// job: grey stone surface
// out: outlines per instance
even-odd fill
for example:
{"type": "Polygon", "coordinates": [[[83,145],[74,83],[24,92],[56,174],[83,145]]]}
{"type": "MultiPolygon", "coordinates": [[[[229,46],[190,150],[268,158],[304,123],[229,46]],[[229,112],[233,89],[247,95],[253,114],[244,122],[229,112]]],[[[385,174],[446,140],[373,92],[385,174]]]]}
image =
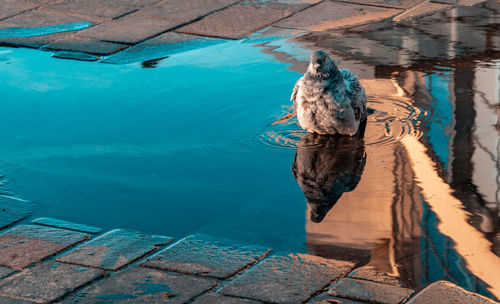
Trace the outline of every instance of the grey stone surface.
{"type": "Polygon", "coordinates": [[[409,289],[363,280],[344,278],[339,281],[329,289],[328,294],[334,296],[342,297],[357,300],[374,303],[393,304],[397,304],[408,298],[414,291],[409,289]]]}
{"type": "Polygon", "coordinates": [[[1,267],[0,265],[0,279],[5,277],[9,275],[15,271],[16,270],[6,267],[1,267]]]}
{"type": "Polygon", "coordinates": [[[40,5],[41,3],[40,1],[34,0],[2,0],[1,4],[0,15],[0,20],[22,12],[26,10],[31,9],[40,5]]]}
{"type": "Polygon", "coordinates": [[[8,45],[19,46],[34,48],[38,48],[49,44],[54,42],[59,39],[72,39],[73,33],[69,32],[62,32],[64,33],[59,33],[48,35],[41,36],[23,37],[0,37],[0,44],[4,44],[8,45]]]}
{"type": "Polygon", "coordinates": [[[122,272],[118,273],[83,290],[65,300],[63,303],[142,303],[146,304],[153,303],[183,303],[201,294],[216,285],[216,281],[212,279],[202,278],[172,273],[139,267],[132,267],[122,272]]]}
{"type": "Polygon", "coordinates": [[[92,233],[100,233],[103,229],[99,228],[82,224],[73,223],[68,221],[53,218],[47,217],[41,217],[43,218],[38,218],[32,221],[32,223],[47,226],[58,228],[62,228],[81,232],[92,233]]]}
{"type": "Polygon", "coordinates": [[[24,268],[35,262],[42,260],[84,240],[88,239],[88,235],[83,233],[48,227],[32,225],[20,225],[0,235],[0,265],[20,269],[24,268]]]}
{"type": "Polygon", "coordinates": [[[201,48],[219,43],[225,42],[227,40],[213,38],[209,38],[172,32],[167,32],[156,37],[111,56],[103,60],[102,62],[120,64],[152,60],[166,57],[178,53],[201,48]]]}
{"type": "Polygon", "coordinates": [[[63,51],[59,51],[61,52],[56,52],[52,54],[52,57],[62,59],[70,59],[84,61],[95,61],[99,60],[99,57],[95,55],[84,53],[79,52],[63,51]]]}
{"type": "Polygon", "coordinates": [[[414,19],[433,14],[439,11],[452,8],[452,6],[447,4],[434,3],[426,1],[394,17],[393,20],[397,22],[402,21],[410,20],[414,19]]]}
{"type": "Polygon", "coordinates": [[[320,2],[320,0],[303,0],[299,1],[291,0],[282,0],[278,1],[274,0],[244,0],[241,4],[249,6],[267,8],[292,12],[296,12],[302,10],[315,4],[316,3],[320,2]]]}
{"type": "Polygon", "coordinates": [[[202,276],[209,276],[219,278],[225,278],[231,276],[247,266],[256,262],[267,254],[270,250],[266,248],[255,246],[247,246],[231,240],[213,238],[213,237],[198,234],[187,237],[163,250],[143,263],[142,266],[202,276]]]}
{"type": "Polygon", "coordinates": [[[233,297],[225,296],[219,294],[213,293],[209,293],[205,295],[191,303],[196,304],[216,304],[214,303],[221,304],[258,304],[263,302],[261,302],[256,301],[252,300],[233,297]]]}
{"type": "Polygon", "coordinates": [[[94,27],[80,31],[79,36],[84,37],[91,38],[99,40],[134,44],[142,41],[173,28],[179,25],[179,23],[172,20],[143,17],[133,14],[114,20],[112,20],[94,27]]]}
{"type": "Polygon", "coordinates": [[[365,266],[356,269],[348,275],[349,278],[358,279],[362,279],[391,285],[396,286],[402,286],[398,279],[392,277],[385,273],[376,271],[373,267],[369,266],[365,266]]]}
{"type": "Polygon", "coordinates": [[[39,264],[32,268],[27,269],[0,282],[0,295],[5,296],[13,296],[38,302],[47,302],[56,300],[79,287],[88,283],[104,275],[105,271],[89,268],[84,268],[77,266],[50,261],[39,264]]]}
{"type": "Polygon", "coordinates": [[[329,29],[340,28],[348,26],[352,26],[369,22],[377,21],[391,17],[402,11],[395,9],[344,3],[336,2],[326,1],[300,12],[275,24],[279,26],[312,31],[321,31],[329,29]]]}
{"type": "Polygon", "coordinates": [[[144,8],[137,12],[138,15],[152,16],[164,18],[175,21],[180,23],[184,23],[192,21],[210,13],[224,8],[240,1],[241,0],[188,0],[178,1],[164,0],[155,5],[144,8]]]}
{"type": "Polygon", "coordinates": [[[85,0],[85,4],[78,0],[66,0],[58,2],[48,5],[46,5],[42,8],[49,10],[53,10],[61,12],[66,12],[78,14],[89,15],[108,18],[115,18],[134,11],[137,9],[130,6],[125,6],[114,3],[114,1],[90,0],[85,0]]]}
{"type": "Polygon", "coordinates": [[[272,24],[283,18],[288,16],[293,12],[268,8],[243,5],[238,4],[210,15],[201,20],[180,28],[177,32],[204,36],[208,36],[234,39],[238,39],[272,24]]]}
{"type": "Polygon", "coordinates": [[[331,296],[329,295],[325,292],[315,297],[306,303],[311,304],[363,304],[367,302],[361,302],[353,300],[342,298],[331,296]]]}
{"type": "Polygon", "coordinates": [[[33,212],[34,208],[34,204],[30,202],[21,201],[2,196],[0,196],[0,229],[4,228],[28,216],[33,212]]]}
{"type": "Polygon", "coordinates": [[[11,298],[7,297],[4,297],[0,296],[0,304],[31,304],[36,303],[36,302],[21,300],[11,298]]]}
{"type": "Polygon", "coordinates": [[[315,293],[336,279],[344,275],[353,268],[353,264],[349,262],[338,261],[325,259],[308,255],[296,254],[289,254],[269,257],[247,271],[242,275],[223,288],[220,293],[228,295],[237,296],[268,302],[279,303],[299,303],[307,300],[315,293]]]}
{"type": "Polygon", "coordinates": [[[93,24],[97,24],[105,20],[105,19],[99,17],[91,16],[80,16],[72,14],[62,13],[53,12],[40,9],[35,10],[27,11],[21,14],[0,21],[0,28],[21,27],[33,27],[46,26],[74,22],[81,22],[85,21],[93,24]]]}
{"type": "Polygon", "coordinates": [[[128,47],[127,45],[116,43],[101,41],[96,40],[87,38],[66,36],[47,43],[45,46],[47,49],[72,51],[89,53],[99,55],[106,55],[114,53],[128,47]]]}
{"type": "Polygon", "coordinates": [[[407,302],[409,304],[453,304],[457,303],[478,304],[488,304],[499,303],[477,294],[469,292],[447,281],[439,281],[434,283],[433,283],[418,293],[407,302]]]}
{"type": "Polygon", "coordinates": [[[149,6],[154,5],[160,2],[162,0],[111,0],[116,4],[130,6],[138,8],[145,7],[149,6]]]}
{"type": "Polygon", "coordinates": [[[363,4],[367,4],[385,7],[401,8],[406,9],[413,7],[420,3],[421,3],[427,0],[347,0],[344,2],[363,4]]]}
{"type": "Polygon", "coordinates": [[[108,270],[116,270],[132,262],[157,249],[156,245],[162,245],[166,244],[172,240],[172,238],[163,236],[149,236],[134,232],[116,229],[85,243],[69,252],[57,258],[58,261],[92,267],[102,268],[108,270]]]}

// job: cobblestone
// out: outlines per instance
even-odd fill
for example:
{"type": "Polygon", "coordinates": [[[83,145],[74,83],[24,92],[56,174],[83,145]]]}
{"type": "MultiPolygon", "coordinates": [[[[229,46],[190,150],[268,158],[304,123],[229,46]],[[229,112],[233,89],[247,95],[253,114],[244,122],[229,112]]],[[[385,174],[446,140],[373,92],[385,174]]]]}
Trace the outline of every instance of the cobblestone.
{"type": "Polygon", "coordinates": [[[362,279],[391,285],[396,286],[401,286],[401,283],[395,278],[383,273],[376,271],[373,267],[365,266],[366,267],[361,267],[355,270],[348,275],[349,278],[358,279],[362,279]]]}
{"type": "Polygon", "coordinates": [[[491,304],[498,303],[480,295],[469,292],[447,281],[439,281],[434,283],[433,283],[421,291],[406,303],[411,304],[452,304],[456,303],[479,304],[491,304]]]}
{"type": "Polygon", "coordinates": [[[337,282],[327,293],[330,295],[368,302],[387,304],[397,304],[402,302],[414,292],[413,290],[384,284],[362,280],[344,278],[337,282]]]}
{"type": "Polygon", "coordinates": [[[156,245],[162,245],[166,244],[172,240],[171,238],[162,236],[151,236],[143,235],[139,233],[116,229],[105,234],[80,246],[58,258],[58,261],[86,266],[100,268],[108,270],[116,270],[132,262],[157,249],[156,245]]]}

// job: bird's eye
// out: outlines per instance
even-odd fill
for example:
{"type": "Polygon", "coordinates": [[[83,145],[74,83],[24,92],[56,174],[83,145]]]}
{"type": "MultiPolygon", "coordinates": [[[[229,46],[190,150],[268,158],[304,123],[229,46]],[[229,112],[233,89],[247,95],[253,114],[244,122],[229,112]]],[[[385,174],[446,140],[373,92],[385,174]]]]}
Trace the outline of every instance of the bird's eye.
{"type": "Polygon", "coordinates": [[[326,59],[326,57],[323,57],[322,59],[322,63],[324,63],[326,59]]]}

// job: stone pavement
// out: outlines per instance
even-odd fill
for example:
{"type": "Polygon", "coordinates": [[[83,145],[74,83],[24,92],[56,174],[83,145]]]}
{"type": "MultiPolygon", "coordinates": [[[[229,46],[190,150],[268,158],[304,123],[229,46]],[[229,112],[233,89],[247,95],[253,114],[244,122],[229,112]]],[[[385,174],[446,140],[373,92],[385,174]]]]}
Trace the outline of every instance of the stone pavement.
{"type": "Polygon", "coordinates": [[[485,0],[219,0],[87,0],[83,1],[73,0],[2,0],[0,8],[0,45],[8,46],[38,48],[55,52],[54,57],[94,61],[102,59],[105,63],[127,63],[141,58],[145,61],[167,56],[188,48],[194,48],[228,39],[241,39],[264,29],[277,35],[293,30],[297,33],[339,29],[384,20],[405,21],[449,9],[457,5],[477,5],[485,0]]]}
{"type": "Polygon", "coordinates": [[[43,218],[16,223],[29,215],[25,206],[13,206],[14,201],[6,197],[0,197],[2,206],[8,206],[0,214],[3,226],[0,230],[0,303],[212,303],[384,303],[497,303],[489,299],[467,291],[448,282],[442,281],[436,282],[419,292],[402,287],[398,280],[366,266],[358,267],[351,262],[329,259],[303,254],[275,252],[268,248],[243,244],[231,240],[216,238],[205,235],[192,235],[172,243],[172,238],[164,236],[146,235],[136,232],[117,229],[102,233],[101,229],[57,219],[43,218]]]}

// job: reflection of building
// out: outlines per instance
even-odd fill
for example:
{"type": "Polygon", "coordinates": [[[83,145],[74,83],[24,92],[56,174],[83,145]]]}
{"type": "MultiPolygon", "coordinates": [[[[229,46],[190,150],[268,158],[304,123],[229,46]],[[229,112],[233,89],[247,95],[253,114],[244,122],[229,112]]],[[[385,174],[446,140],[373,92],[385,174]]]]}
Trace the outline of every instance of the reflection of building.
{"type": "MultiPolygon", "coordinates": [[[[500,41],[492,11],[485,8],[461,8],[423,19],[411,27],[400,27],[389,24],[371,25],[348,30],[342,36],[317,33],[301,37],[293,42],[308,47],[328,49],[332,53],[345,57],[344,65],[357,64],[362,79],[376,75],[377,80],[363,80],[369,94],[376,97],[369,106],[386,113],[388,131],[381,130],[381,121],[372,118],[367,128],[367,162],[361,181],[354,192],[345,193],[321,223],[306,222],[307,248],[311,253],[328,257],[363,261],[400,278],[410,286],[419,287],[436,280],[447,279],[469,290],[500,298],[500,188],[500,137],[499,133],[500,65],[500,41]],[[405,115],[399,116],[395,105],[411,103],[417,115],[397,132],[395,122],[404,120],[405,115]],[[369,145],[382,132],[408,134],[388,142],[369,145]]],[[[287,62],[293,63],[294,54],[289,54],[287,62]]]]}

